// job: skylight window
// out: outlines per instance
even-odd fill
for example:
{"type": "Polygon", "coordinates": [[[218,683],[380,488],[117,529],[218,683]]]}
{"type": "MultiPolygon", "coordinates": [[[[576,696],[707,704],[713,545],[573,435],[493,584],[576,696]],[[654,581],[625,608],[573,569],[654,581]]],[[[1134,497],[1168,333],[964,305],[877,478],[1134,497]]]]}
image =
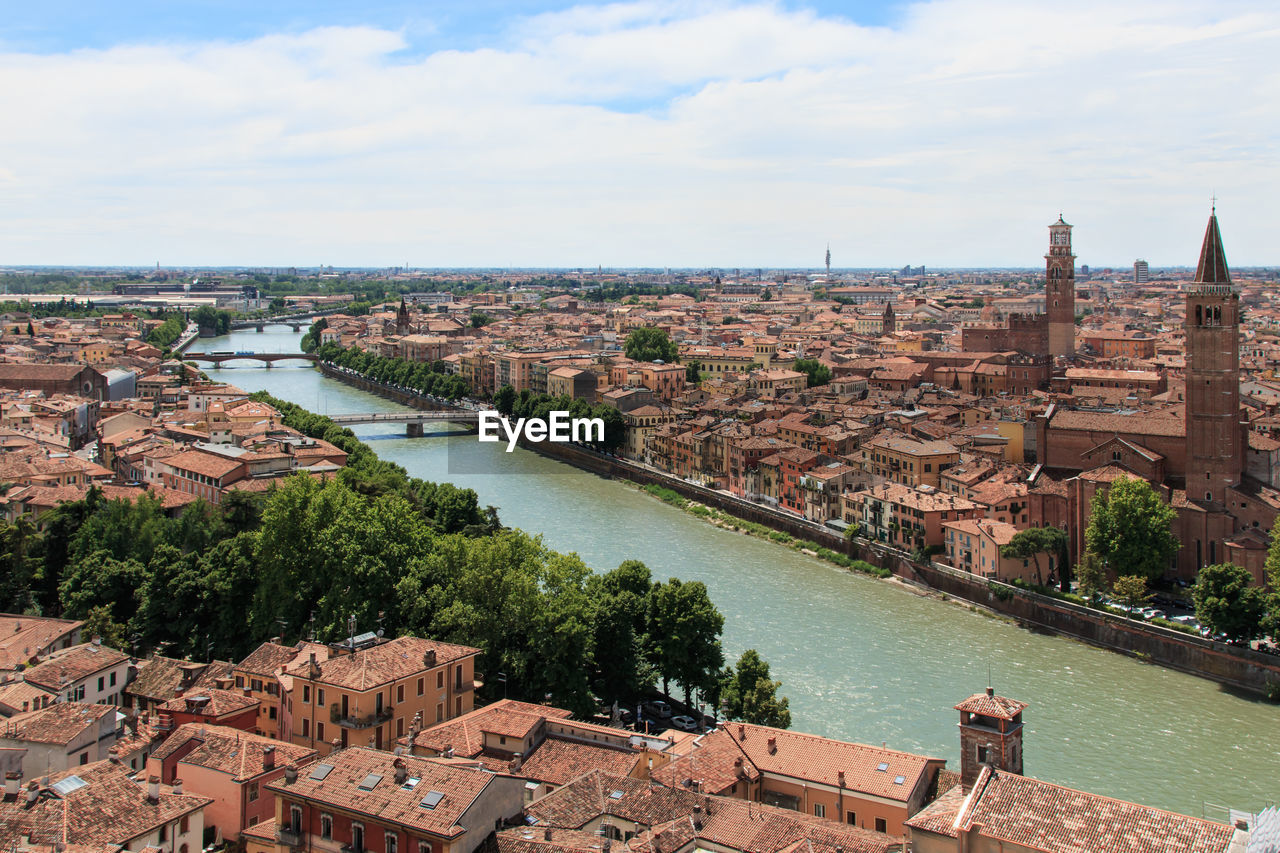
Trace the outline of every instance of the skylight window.
{"type": "Polygon", "coordinates": [[[609,794],[610,798],[616,800],[620,800],[624,795],[622,791],[618,790],[613,790],[610,795],[609,794]]]}
{"type": "Polygon", "coordinates": [[[325,779],[334,768],[334,766],[326,763],[321,763],[315,767],[309,776],[309,779],[315,781],[321,781],[325,779]]]}
{"type": "Polygon", "coordinates": [[[70,775],[50,787],[60,796],[64,797],[68,794],[86,786],[88,783],[83,779],[77,775],[70,775]]]}
{"type": "Polygon", "coordinates": [[[402,784],[401,790],[408,791],[413,790],[419,782],[421,780],[416,777],[409,777],[403,785],[402,784]]]}
{"type": "Polygon", "coordinates": [[[440,804],[444,797],[443,793],[436,791],[430,791],[423,799],[420,804],[422,808],[434,809],[440,804]]]}
{"type": "Polygon", "coordinates": [[[877,767],[877,771],[882,772],[886,772],[889,766],[887,762],[880,762],[877,767]]]}
{"type": "Polygon", "coordinates": [[[895,777],[894,784],[901,785],[905,783],[905,777],[901,775],[895,777]]]}
{"type": "Polygon", "coordinates": [[[372,791],[383,778],[381,775],[371,773],[359,784],[358,789],[365,791],[372,791]]]}

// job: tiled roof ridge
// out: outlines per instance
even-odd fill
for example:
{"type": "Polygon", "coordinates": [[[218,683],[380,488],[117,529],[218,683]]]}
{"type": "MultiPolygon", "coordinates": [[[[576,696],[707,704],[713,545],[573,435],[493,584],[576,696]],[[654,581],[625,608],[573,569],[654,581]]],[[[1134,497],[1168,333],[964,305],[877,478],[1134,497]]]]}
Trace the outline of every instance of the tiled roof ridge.
{"type": "MultiPolygon", "coordinates": [[[[853,741],[843,741],[816,734],[805,732],[798,732],[750,723],[743,723],[733,722],[730,726],[748,726],[763,731],[779,733],[795,739],[803,739],[855,747],[883,753],[887,752],[922,760],[932,760],[920,754],[871,745],[853,741]]],[[[734,743],[738,743],[738,738],[733,736],[734,743]]]]}

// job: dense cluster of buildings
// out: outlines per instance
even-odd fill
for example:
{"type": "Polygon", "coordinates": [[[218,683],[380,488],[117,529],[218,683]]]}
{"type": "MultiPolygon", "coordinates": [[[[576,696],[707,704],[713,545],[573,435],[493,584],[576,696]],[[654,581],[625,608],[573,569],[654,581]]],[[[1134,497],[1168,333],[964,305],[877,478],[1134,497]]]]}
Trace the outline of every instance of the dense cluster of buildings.
{"type": "Polygon", "coordinates": [[[230,842],[251,853],[474,853],[601,853],[608,850],[728,853],[954,851],[1121,851],[1242,853],[1280,828],[1270,810],[1233,826],[1078,791],[1023,776],[1024,704],[988,689],[959,702],[959,765],[951,770],[946,759],[740,722],[722,722],[703,732],[639,733],[601,719],[580,722],[560,708],[505,699],[479,705],[474,661],[479,649],[410,637],[353,636],[336,643],[267,641],[240,662],[134,659],[82,635],[80,622],[0,614],[0,764],[6,783],[0,806],[0,844],[9,850],[191,853],[230,842]]]}
{"type": "Polygon", "coordinates": [[[80,319],[4,317],[4,362],[0,362],[0,478],[7,488],[0,500],[0,510],[11,520],[27,513],[35,520],[58,503],[83,497],[90,487],[98,486],[108,498],[135,497],[147,490],[173,512],[200,498],[216,504],[234,490],[264,490],[281,477],[300,472],[321,476],[344,466],[347,454],[331,444],[304,436],[282,425],[278,411],[252,400],[237,387],[209,382],[198,370],[177,360],[163,358],[160,350],[143,341],[149,327],[156,322],[125,313],[80,319]]]}
{"type": "MultiPolygon", "coordinates": [[[[1170,579],[1192,580],[1204,565],[1231,561],[1251,570],[1260,583],[1269,530],[1280,508],[1279,306],[1261,280],[1232,281],[1215,215],[1209,218],[1195,273],[1136,282],[1093,276],[1077,285],[1071,226],[1062,218],[1050,225],[1044,281],[935,275],[888,282],[880,275],[851,282],[823,276],[735,282],[690,278],[699,296],[632,297],[618,304],[516,289],[438,300],[361,317],[332,317],[323,340],[403,358],[441,361],[483,396],[502,388],[605,402],[620,410],[629,428],[622,455],[660,471],[837,527],[852,526],[887,545],[926,552],[990,578],[1034,580],[1039,561],[999,559],[998,546],[1028,527],[1054,525],[1068,530],[1072,562],[1079,558],[1093,494],[1121,477],[1145,478],[1175,507],[1181,550],[1167,571],[1170,579]],[[680,364],[630,361],[623,352],[627,334],[640,327],[659,327],[677,344],[680,364]],[[801,361],[822,365],[831,381],[813,387],[801,361]]],[[[1053,554],[1043,564],[1053,574],[1053,554]]]]}

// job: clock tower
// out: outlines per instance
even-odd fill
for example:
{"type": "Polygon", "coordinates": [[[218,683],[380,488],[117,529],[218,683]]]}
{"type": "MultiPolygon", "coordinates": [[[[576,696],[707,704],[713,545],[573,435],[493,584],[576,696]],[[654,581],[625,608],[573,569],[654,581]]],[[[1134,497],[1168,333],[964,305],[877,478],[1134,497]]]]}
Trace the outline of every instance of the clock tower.
{"type": "Polygon", "coordinates": [[[1059,220],[1049,226],[1050,234],[1050,247],[1046,257],[1046,310],[1048,317],[1050,355],[1054,357],[1069,357],[1075,354],[1074,257],[1071,242],[1071,226],[1060,216],[1059,220]]]}

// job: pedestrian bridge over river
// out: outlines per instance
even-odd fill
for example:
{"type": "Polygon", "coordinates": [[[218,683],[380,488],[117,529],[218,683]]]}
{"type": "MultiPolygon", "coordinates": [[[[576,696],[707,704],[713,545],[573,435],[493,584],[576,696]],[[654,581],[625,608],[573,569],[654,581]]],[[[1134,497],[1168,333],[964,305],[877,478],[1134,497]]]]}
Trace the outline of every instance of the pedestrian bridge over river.
{"type": "Polygon", "coordinates": [[[430,423],[456,423],[465,425],[474,430],[478,428],[478,417],[476,412],[463,410],[424,410],[426,411],[391,412],[333,415],[327,416],[335,423],[342,426],[379,423],[405,423],[407,437],[421,437],[424,432],[424,425],[430,423]]]}

